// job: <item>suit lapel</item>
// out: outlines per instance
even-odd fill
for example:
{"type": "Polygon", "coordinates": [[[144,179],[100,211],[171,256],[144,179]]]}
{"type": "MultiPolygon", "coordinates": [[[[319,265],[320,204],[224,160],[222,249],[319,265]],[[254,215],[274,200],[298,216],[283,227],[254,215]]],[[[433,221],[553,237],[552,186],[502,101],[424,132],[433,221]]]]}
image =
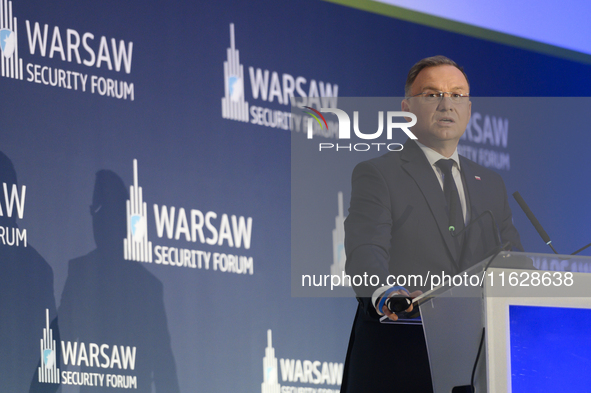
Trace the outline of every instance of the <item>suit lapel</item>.
{"type": "Polygon", "coordinates": [[[474,169],[468,160],[464,157],[460,155],[461,169],[464,178],[465,186],[470,208],[470,219],[471,221],[478,217],[486,209],[484,208],[487,197],[483,190],[482,181],[486,181],[486,179],[482,180],[479,175],[481,174],[475,172],[474,169]]]}
{"type": "MultiPolygon", "coordinates": [[[[462,170],[465,182],[466,190],[469,195],[471,216],[470,217],[471,221],[475,220],[478,216],[490,208],[489,199],[490,201],[490,189],[487,185],[489,179],[480,177],[481,173],[477,172],[471,162],[464,157],[460,156],[462,170]]],[[[475,224],[470,232],[473,238],[478,238],[481,242],[484,234],[492,234],[491,240],[497,245],[497,228],[493,226],[491,218],[483,218],[481,224],[475,224]],[[475,233],[476,228],[481,228],[478,234],[475,233]]]]}
{"type": "Polygon", "coordinates": [[[459,257],[455,243],[448,230],[449,220],[446,210],[446,204],[444,195],[438,180],[427,159],[418,145],[413,141],[409,139],[405,144],[402,152],[401,159],[406,162],[401,166],[414,180],[420,189],[425,198],[436,221],[440,232],[451,255],[457,267],[459,257]]]}

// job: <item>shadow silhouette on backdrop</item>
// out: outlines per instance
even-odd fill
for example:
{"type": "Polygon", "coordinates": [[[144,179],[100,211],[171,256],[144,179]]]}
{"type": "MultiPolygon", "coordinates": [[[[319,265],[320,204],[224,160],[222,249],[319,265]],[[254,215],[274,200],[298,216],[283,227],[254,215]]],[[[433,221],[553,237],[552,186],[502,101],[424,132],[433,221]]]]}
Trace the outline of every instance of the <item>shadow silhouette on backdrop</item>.
{"type": "Polygon", "coordinates": [[[53,288],[53,272],[50,266],[28,242],[25,229],[18,228],[17,221],[19,214],[24,218],[26,190],[18,186],[16,172],[11,161],[4,153],[0,152],[0,354],[0,392],[55,392],[60,385],[39,382],[38,371],[41,361],[41,352],[40,341],[43,337],[43,330],[46,326],[46,310],[49,310],[49,321],[53,321],[51,327],[56,345],[55,350],[46,352],[48,368],[59,359],[59,334],[56,324],[56,309],[53,288]]]}
{"type": "MultiPolygon", "coordinates": [[[[81,372],[137,376],[137,392],[152,392],[152,382],[158,392],[179,392],[176,368],[171,348],[163,299],[163,284],[139,262],[123,260],[123,240],[126,236],[126,203],[128,192],[121,178],[112,171],[102,170],[97,173],[91,210],[95,243],[97,248],[86,255],[70,261],[66,283],[62,295],[59,313],[62,340],[73,345],[78,340],[76,360],[81,372]],[[124,353],[133,354],[132,347],[136,347],[135,362],[127,361],[127,369],[123,361],[124,353]],[[90,352],[90,343],[101,346],[101,353],[92,359],[90,352]],[[79,359],[83,342],[87,353],[79,359]]],[[[108,376],[104,376],[103,387],[81,385],[80,392],[114,392],[113,387],[106,387],[108,376]]],[[[128,386],[133,382],[124,377],[122,382],[128,386]]]]}

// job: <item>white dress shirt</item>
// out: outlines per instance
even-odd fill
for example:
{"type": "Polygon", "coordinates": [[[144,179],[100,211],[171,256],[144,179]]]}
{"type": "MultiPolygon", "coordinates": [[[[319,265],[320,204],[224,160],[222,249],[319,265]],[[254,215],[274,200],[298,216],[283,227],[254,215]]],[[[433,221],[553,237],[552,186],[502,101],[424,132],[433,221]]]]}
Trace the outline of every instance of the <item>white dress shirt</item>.
{"type": "Polygon", "coordinates": [[[454,159],[454,164],[452,168],[452,174],[458,191],[464,219],[464,223],[466,226],[469,220],[466,204],[466,200],[464,187],[460,171],[460,162],[457,147],[451,157],[445,157],[439,153],[417,141],[415,141],[422,150],[435,173],[443,191],[444,183],[444,176],[440,168],[435,164],[441,159],[454,159]]]}

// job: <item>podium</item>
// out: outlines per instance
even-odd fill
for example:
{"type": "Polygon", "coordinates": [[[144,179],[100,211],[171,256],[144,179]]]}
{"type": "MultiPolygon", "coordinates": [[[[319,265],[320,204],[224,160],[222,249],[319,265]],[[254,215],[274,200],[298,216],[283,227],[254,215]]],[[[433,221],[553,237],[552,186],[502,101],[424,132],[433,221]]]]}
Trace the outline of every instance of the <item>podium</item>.
{"type": "Polygon", "coordinates": [[[495,257],[491,256],[455,277],[455,281],[426,292],[418,302],[423,323],[435,393],[465,392],[470,390],[457,387],[470,385],[473,377],[476,392],[590,391],[591,387],[591,295],[591,257],[510,252],[501,252],[495,257]],[[478,361],[474,369],[479,347],[481,349],[478,361]]]}

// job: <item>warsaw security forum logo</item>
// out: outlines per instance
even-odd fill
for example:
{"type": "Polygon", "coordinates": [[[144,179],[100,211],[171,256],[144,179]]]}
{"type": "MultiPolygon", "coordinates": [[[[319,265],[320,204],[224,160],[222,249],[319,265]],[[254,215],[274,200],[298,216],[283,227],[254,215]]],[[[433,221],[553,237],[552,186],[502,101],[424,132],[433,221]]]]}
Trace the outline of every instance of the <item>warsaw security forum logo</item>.
{"type": "Polygon", "coordinates": [[[22,60],[18,56],[17,18],[12,16],[12,2],[1,1],[0,4],[0,47],[2,52],[2,56],[0,60],[1,66],[0,65],[2,77],[8,77],[23,80],[23,65],[22,60]]]}
{"type": "Polygon", "coordinates": [[[263,359],[263,381],[261,384],[261,393],[304,392],[338,393],[341,390],[337,387],[342,383],[344,364],[340,363],[292,359],[277,359],[272,341],[272,332],[269,328],[267,331],[267,346],[265,349],[265,355],[263,359]],[[279,382],[279,372],[281,372],[282,381],[289,383],[308,384],[313,384],[317,386],[321,384],[327,386],[322,388],[309,388],[281,385],[279,382]],[[329,388],[327,385],[334,385],[336,389],[329,388]]]}
{"type": "Polygon", "coordinates": [[[134,182],[130,189],[130,199],[126,202],[127,218],[127,236],[124,240],[124,259],[140,262],[152,262],[152,243],[148,241],[147,226],[147,204],[143,200],[143,195],[142,188],[138,186],[138,177],[137,160],[133,159],[133,176],[134,182]]]}
{"type": "Polygon", "coordinates": [[[239,51],[235,49],[234,24],[230,24],[230,46],[227,50],[227,61],[224,62],[224,71],[225,95],[222,99],[222,118],[246,122],[250,119],[248,113],[249,109],[249,104],[245,101],[244,94],[244,76],[243,65],[240,64],[239,57],[239,51]]]}
{"type": "Polygon", "coordinates": [[[46,383],[59,383],[59,368],[57,368],[56,353],[56,342],[53,338],[53,332],[49,324],[49,309],[46,309],[46,326],[43,330],[43,337],[41,340],[41,344],[40,348],[41,352],[41,364],[38,370],[38,376],[39,382],[46,383]]]}

